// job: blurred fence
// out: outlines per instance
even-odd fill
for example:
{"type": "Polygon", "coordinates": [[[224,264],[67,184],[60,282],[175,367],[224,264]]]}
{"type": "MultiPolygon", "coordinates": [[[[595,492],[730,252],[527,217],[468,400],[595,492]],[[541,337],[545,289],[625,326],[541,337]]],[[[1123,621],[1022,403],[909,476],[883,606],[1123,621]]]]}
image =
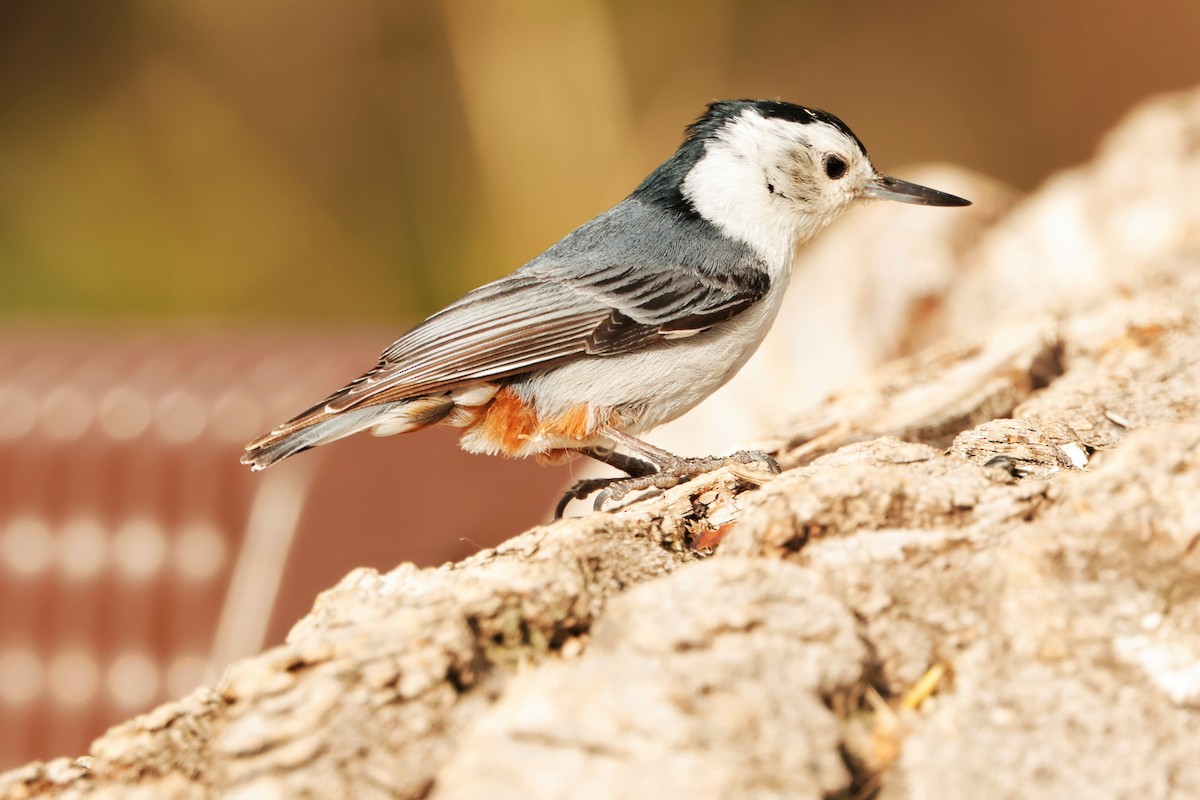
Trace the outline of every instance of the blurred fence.
{"type": "Polygon", "coordinates": [[[462,454],[445,431],[382,441],[363,436],[303,455],[256,476],[237,463],[242,444],[372,365],[387,336],[212,336],[69,334],[30,330],[0,335],[0,770],[36,758],[80,753],[106,726],[215,679],[228,661],[279,641],[320,591],[357,565],[387,569],[403,559],[429,565],[466,555],[543,518],[565,479],[564,472],[462,454]]]}

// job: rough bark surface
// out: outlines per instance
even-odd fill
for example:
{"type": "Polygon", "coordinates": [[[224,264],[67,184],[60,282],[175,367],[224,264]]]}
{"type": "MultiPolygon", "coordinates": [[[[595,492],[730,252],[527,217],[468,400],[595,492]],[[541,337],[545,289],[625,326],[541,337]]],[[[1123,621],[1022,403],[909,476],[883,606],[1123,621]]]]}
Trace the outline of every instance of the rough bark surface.
{"type": "MultiPolygon", "coordinates": [[[[610,513],[558,521],[460,563],[429,570],[356,571],[323,595],[282,646],[233,666],[220,683],[108,731],[84,758],[36,764],[0,776],[0,797],[511,798],[588,797],[1179,798],[1200,796],[1200,197],[1200,93],[1163,98],[1138,111],[1111,138],[1094,163],[1062,176],[1016,206],[1000,192],[986,223],[942,230],[944,264],[961,264],[953,279],[900,290],[892,318],[915,354],[874,371],[790,423],[774,444],[786,472],[760,486],[762,476],[721,471],[610,513]]],[[[844,240],[848,263],[861,236],[844,240]]]]}

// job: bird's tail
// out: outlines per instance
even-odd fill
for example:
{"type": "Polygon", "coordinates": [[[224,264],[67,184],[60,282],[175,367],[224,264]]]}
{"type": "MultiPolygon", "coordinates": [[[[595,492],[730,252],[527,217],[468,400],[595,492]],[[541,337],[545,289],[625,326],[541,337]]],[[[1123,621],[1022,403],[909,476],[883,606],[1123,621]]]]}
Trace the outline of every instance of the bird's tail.
{"type": "Polygon", "coordinates": [[[253,471],[265,469],[278,461],[308,449],[335,441],[365,430],[381,436],[411,431],[441,421],[455,410],[455,399],[446,395],[420,397],[339,411],[330,411],[327,402],[315,406],[248,444],[240,461],[250,466],[253,471]]]}
{"type": "Polygon", "coordinates": [[[240,462],[250,466],[253,471],[260,471],[282,459],[308,449],[340,439],[371,427],[388,409],[384,406],[374,406],[336,414],[326,413],[322,405],[307,411],[248,444],[240,462]]]}

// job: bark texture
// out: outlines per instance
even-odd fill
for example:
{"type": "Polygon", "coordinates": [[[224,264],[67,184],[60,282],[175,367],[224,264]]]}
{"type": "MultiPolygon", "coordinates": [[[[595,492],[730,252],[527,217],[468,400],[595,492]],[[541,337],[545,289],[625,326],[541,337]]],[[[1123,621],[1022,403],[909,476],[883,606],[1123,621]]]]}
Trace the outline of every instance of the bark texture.
{"type": "MultiPolygon", "coordinates": [[[[934,264],[875,286],[869,320],[908,356],[870,372],[783,427],[774,444],[785,472],[773,479],[722,470],[610,514],[569,519],[535,529],[463,562],[428,570],[356,571],[323,595],[282,646],[234,665],[220,683],[110,730],[84,758],[31,765],[0,777],[0,797],[469,798],[687,797],[691,798],[1198,797],[1200,787],[1200,191],[1200,92],[1164,97],[1137,111],[1110,137],[1093,163],[1062,175],[1022,202],[988,183],[976,182],[984,206],[976,217],[908,231],[876,216],[900,262],[934,264]]],[[[852,219],[812,258],[872,263],[879,244],[852,219]]],[[[869,337],[871,363],[894,354],[869,337]]]]}

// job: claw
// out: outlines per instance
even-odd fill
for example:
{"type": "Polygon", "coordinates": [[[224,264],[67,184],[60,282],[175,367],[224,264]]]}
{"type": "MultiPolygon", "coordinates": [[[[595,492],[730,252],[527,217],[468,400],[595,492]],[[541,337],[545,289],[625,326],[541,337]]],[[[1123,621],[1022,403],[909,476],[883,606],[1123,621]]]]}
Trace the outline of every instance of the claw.
{"type": "Polygon", "coordinates": [[[555,509],[554,520],[561,519],[568,504],[573,500],[582,500],[595,491],[605,488],[618,481],[626,480],[628,479],[619,478],[598,478],[581,480],[575,483],[560,499],[555,509]]]}
{"type": "Polygon", "coordinates": [[[557,520],[561,519],[566,508],[572,499],[577,499],[571,491],[567,491],[560,499],[555,508],[553,519],[557,520]]]}
{"type": "Polygon", "coordinates": [[[780,474],[782,470],[776,459],[767,453],[759,451],[740,451],[730,456],[730,460],[736,460],[742,463],[749,464],[756,464],[764,466],[772,474],[780,474]]]}

